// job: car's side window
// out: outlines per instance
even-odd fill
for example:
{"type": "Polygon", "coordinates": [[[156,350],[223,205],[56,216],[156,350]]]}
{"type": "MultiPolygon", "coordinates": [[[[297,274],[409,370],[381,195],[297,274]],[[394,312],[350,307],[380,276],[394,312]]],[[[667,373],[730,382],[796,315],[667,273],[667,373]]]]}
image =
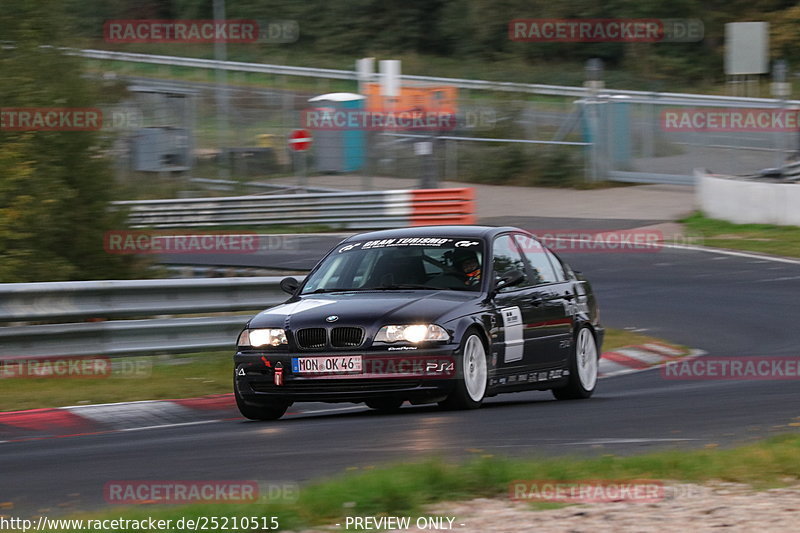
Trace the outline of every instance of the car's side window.
{"type": "MultiPolygon", "coordinates": [[[[524,273],[526,272],[523,260],[518,249],[510,235],[501,235],[494,239],[492,262],[495,280],[499,280],[505,274],[513,270],[518,270],[524,273]]],[[[520,283],[500,290],[503,292],[515,290],[526,286],[530,286],[531,282],[527,278],[520,283]]]]}
{"type": "Polygon", "coordinates": [[[566,267],[554,253],[548,249],[545,249],[546,254],[550,260],[555,272],[556,276],[556,281],[560,282],[565,281],[571,277],[568,275],[566,267]]]}
{"type": "Polygon", "coordinates": [[[532,284],[535,285],[557,282],[557,278],[556,274],[547,255],[547,250],[535,239],[529,236],[521,234],[516,234],[515,238],[527,261],[532,271],[533,277],[532,284]]]}

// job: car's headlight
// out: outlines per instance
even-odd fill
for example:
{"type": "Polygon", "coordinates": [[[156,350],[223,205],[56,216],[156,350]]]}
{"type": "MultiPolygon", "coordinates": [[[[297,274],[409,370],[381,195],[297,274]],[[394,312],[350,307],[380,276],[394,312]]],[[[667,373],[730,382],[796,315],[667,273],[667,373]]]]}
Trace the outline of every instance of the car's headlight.
{"type": "Polygon", "coordinates": [[[375,342],[385,342],[390,343],[400,341],[405,341],[415,343],[426,341],[448,341],[450,337],[445,329],[435,324],[414,324],[412,325],[386,325],[381,328],[375,338],[375,342]]]}
{"type": "Polygon", "coordinates": [[[272,346],[287,344],[285,332],[283,329],[244,329],[240,335],[237,344],[239,346],[249,346],[253,347],[272,346]]]}

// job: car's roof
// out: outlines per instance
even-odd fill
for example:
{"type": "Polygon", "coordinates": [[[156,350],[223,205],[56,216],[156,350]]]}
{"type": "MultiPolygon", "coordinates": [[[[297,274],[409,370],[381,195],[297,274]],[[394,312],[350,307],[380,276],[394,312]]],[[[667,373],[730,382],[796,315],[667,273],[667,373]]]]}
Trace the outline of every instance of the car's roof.
{"type": "Polygon", "coordinates": [[[517,228],[508,226],[502,227],[474,225],[439,225],[437,226],[423,226],[374,231],[351,236],[345,241],[355,241],[410,237],[434,237],[438,236],[453,237],[484,238],[490,238],[499,233],[510,231],[522,231],[517,228]]]}

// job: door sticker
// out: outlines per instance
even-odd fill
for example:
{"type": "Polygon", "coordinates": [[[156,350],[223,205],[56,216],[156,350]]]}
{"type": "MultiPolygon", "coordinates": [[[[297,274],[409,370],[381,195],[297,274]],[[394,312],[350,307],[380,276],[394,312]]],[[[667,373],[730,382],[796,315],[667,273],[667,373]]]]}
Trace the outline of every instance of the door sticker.
{"type": "Polygon", "coordinates": [[[508,307],[500,310],[503,321],[505,340],[504,362],[507,363],[522,360],[524,348],[523,327],[521,313],[519,307],[508,307]]]}

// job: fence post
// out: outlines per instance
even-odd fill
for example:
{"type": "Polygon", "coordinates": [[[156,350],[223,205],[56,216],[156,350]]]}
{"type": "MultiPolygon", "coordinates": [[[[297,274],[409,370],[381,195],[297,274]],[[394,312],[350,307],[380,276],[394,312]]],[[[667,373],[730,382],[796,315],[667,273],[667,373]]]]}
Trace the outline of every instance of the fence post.
{"type": "MultiPolygon", "coordinates": [[[[791,93],[791,84],[786,82],[788,67],[785,60],[776,60],[773,66],[773,81],[771,89],[772,95],[778,99],[777,104],[778,112],[785,116],[786,106],[786,101],[791,93]]],[[[776,132],[776,163],[775,167],[783,169],[786,162],[786,153],[788,132],[782,131],[776,132]]]]}
{"type": "Polygon", "coordinates": [[[603,70],[603,63],[601,59],[597,58],[593,58],[586,61],[585,72],[586,80],[584,84],[588,90],[586,110],[587,112],[587,123],[590,134],[591,145],[590,150],[592,162],[592,181],[598,181],[600,172],[599,133],[600,135],[599,105],[600,103],[597,97],[597,91],[605,87],[602,80],[603,70]]]}

